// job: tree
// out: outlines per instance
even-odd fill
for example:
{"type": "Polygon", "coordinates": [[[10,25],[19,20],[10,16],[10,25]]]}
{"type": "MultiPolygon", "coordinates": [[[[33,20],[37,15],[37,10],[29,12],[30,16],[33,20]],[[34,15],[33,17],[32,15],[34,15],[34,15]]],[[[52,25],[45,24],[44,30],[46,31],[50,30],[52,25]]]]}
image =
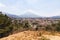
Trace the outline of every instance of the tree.
{"type": "Polygon", "coordinates": [[[60,20],[56,25],[56,31],[60,32],[60,20]]]}
{"type": "Polygon", "coordinates": [[[1,11],[0,14],[0,37],[8,36],[10,32],[11,32],[13,28],[11,23],[11,19],[6,15],[3,15],[1,11]]]}

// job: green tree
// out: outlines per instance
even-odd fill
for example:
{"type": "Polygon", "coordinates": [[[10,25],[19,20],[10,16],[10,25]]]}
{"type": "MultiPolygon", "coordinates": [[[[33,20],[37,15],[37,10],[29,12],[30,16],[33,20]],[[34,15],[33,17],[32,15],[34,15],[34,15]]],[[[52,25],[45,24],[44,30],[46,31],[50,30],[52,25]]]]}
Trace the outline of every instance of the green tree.
{"type": "Polygon", "coordinates": [[[0,14],[0,37],[8,36],[10,32],[11,32],[13,28],[11,23],[11,19],[6,15],[3,15],[1,11],[0,14]]]}

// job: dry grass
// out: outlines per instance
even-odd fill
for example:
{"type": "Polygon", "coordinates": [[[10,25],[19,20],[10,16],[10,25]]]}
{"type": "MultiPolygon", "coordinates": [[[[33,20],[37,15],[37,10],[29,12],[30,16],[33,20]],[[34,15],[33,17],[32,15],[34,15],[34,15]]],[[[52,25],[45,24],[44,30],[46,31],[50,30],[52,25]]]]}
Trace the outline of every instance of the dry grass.
{"type": "MultiPolygon", "coordinates": [[[[9,36],[1,39],[0,40],[49,40],[50,39],[50,40],[60,40],[60,37],[59,36],[47,35],[45,32],[44,33],[43,32],[39,32],[39,31],[24,31],[24,32],[20,32],[20,33],[14,34],[9,36]],[[45,33],[45,34],[44,33],[45,33]],[[45,35],[46,34],[46,35],[45,35]]],[[[49,32],[48,33],[49,33],[49,32]]]]}

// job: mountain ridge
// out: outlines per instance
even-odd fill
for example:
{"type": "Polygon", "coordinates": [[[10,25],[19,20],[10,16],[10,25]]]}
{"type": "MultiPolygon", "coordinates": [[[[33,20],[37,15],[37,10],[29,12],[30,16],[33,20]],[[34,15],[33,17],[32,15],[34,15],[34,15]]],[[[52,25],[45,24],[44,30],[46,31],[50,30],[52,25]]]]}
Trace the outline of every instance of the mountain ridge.
{"type": "Polygon", "coordinates": [[[20,17],[25,18],[39,18],[40,17],[40,18],[42,17],[35,14],[30,12],[27,12],[21,15],[20,16],[20,17]]]}
{"type": "Polygon", "coordinates": [[[30,12],[27,12],[21,15],[17,15],[6,13],[3,12],[3,14],[5,14],[11,18],[54,18],[54,19],[58,18],[59,20],[60,16],[59,15],[55,16],[47,17],[40,16],[30,12]]]}

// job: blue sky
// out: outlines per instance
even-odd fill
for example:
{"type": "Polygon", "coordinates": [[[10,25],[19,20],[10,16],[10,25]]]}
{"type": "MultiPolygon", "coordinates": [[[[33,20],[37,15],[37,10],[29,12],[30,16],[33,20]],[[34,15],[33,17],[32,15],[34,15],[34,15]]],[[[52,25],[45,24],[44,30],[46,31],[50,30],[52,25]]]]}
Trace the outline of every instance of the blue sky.
{"type": "Polygon", "coordinates": [[[51,16],[60,15],[60,0],[0,0],[0,11],[1,11],[13,14],[18,15],[19,15],[23,14],[27,12],[31,12],[40,16],[47,16],[45,17],[49,16],[47,17],[51,16]]]}

